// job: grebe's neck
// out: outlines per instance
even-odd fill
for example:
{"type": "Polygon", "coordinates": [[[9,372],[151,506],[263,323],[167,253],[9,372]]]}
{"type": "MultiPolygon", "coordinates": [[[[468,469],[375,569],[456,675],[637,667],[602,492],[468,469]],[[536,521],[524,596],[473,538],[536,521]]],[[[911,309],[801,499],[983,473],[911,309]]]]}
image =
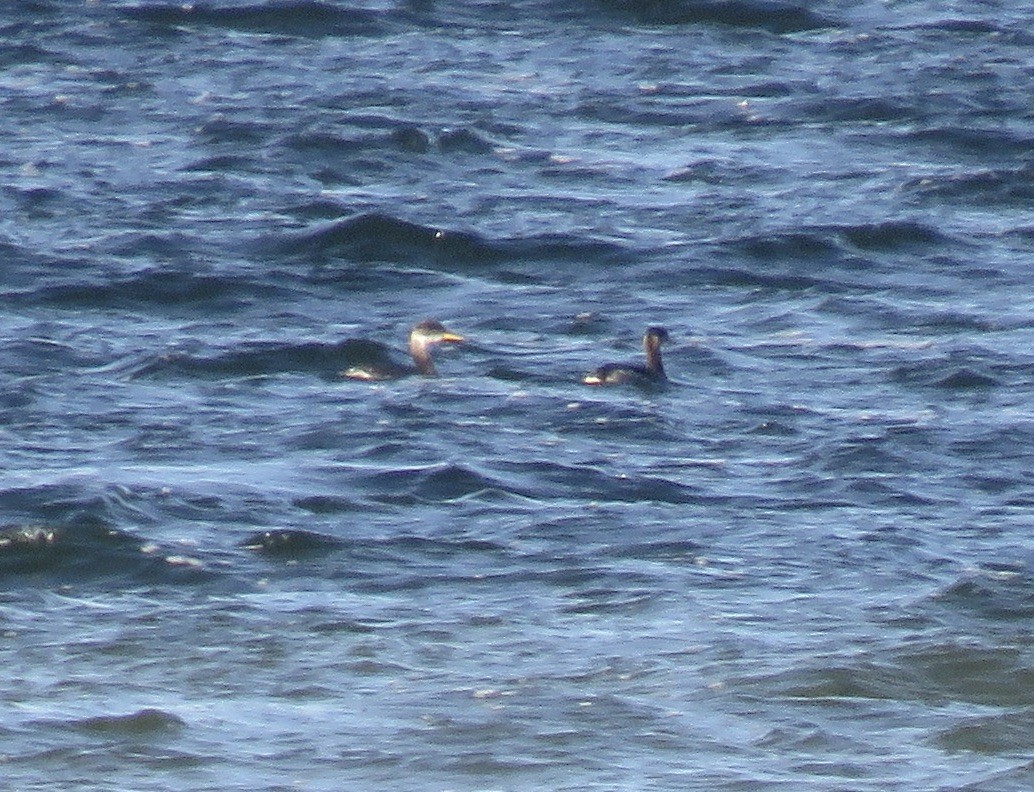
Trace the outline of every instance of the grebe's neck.
{"type": "Polygon", "coordinates": [[[411,332],[409,340],[409,350],[416,368],[422,375],[429,376],[436,376],[437,373],[430,355],[430,343],[426,336],[419,332],[411,332]]]}
{"type": "Polygon", "coordinates": [[[661,378],[665,377],[661,354],[661,339],[657,334],[651,333],[647,333],[644,337],[643,344],[646,357],[646,363],[647,369],[661,378]]]}

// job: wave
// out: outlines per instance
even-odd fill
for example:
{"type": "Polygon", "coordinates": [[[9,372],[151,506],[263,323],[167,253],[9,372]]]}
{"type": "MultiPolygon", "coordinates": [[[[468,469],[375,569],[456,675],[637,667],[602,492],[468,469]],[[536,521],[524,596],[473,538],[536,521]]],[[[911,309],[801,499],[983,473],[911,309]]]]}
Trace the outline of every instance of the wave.
{"type": "Polygon", "coordinates": [[[832,100],[828,97],[804,101],[799,108],[800,115],[819,121],[854,124],[900,122],[913,121],[922,114],[922,107],[906,97],[888,95],[884,96],[838,96],[832,100]]]}
{"type": "Polygon", "coordinates": [[[435,132],[429,132],[416,125],[385,120],[384,124],[389,128],[385,131],[354,136],[348,136],[333,132],[314,130],[293,133],[281,139],[280,144],[288,150],[307,155],[318,155],[330,161],[335,157],[345,157],[365,151],[396,151],[420,154],[436,152],[447,154],[460,153],[479,155],[492,153],[498,145],[475,130],[466,127],[448,128],[435,132]]]}
{"type": "Polygon", "coordinates": [[[843,240],[857,248],[865,250],[899,250],[906,247],[938,244],[946,240],[940,232],[922,223],[911,221],[888,221],[886,222],[836,227],[836,231],[843,240]]]}
{"type": "Polygon", "coordinates": [[[12,300],[74,310],[205,306],[212,310],[226,311],[240,309],[255,300],[273,299],[280,289],[271,283],[261,283],[242,278],[182,271],[175,268],[162,269],[148,269],[129,276],[118,276],[105,280],[83,277],[76,280],[45,284],[30,290],[19,291],[8,295],[12,300]]]}
{"type": "Polygon", "coordinates": [[[211,578],[213,574],[198,560],[184,555],[171,548],[160,548],[97,520],[83,519],[56,526],[16,525],[0,529],[0,579],[21,576],[41,577],[59,583],[117,579],[128,579],[138,583],[154,584],[171,583],[193,583],[211,578]]]}
{"type": "Polygon", "coordinates": [[[618,559],[627,559],[673,563],[679,563],[691,565],[698,563],[704,551],[704,547],[698,542],[686,539],[646,540],[613,546],[603,550],[604,555],[618,559]]]}
{"type": "Polygon", "coordinates": [[[761,0],[648,0],[642,3],[631,0],[600,0],[596,3],[612,14],[631,17],[637,23],[655,25],[714,25],[762,30],[777,34],[785,34],[834,27],[836,22],[801,5],[761,0]]]}
{"type": "Polygon", "coordinates": [[[742,267],[707,267],[694,268],[685,279],[696,285],[744,289],[760,289],[778,291],[804,291],[818,288],[824,292],[841,290],[843,286],[815,276],[792,273],[781,273],[763,272],[742,267]]]}
{"type": "Polygon", "coordinates": [[[1027,206],[1034,198],[1034,164],[1029,163],[1017,168],[985,169],[970,172],[928,175],[911,179],[902,186],[904,190],[925,197],[961,202],[967,205],[988,203],[1027,206]]]}
{"type": "Polygon", "coordinates": [[[308,253],[314,255],[343,255],[361,261],[384,260],[410,260],[414,257],[490,261],[498,260],[497,252],[484,240],[473,233],[454,231],[445,231],[411,222],[387,214],[367,213],[325,224],[282,241],[281,249],[289,253],[308,253]]]}
{"type": "Polygon", "coordinates": [[[1000,128],[971,124],[966,126],[956,125],[947,125],[916,129],[900,133],[901,138],[905,143],[912,142],[945,149],[954,154],[960,153],[985,157],[998,158],[1009,156],[1017,158],[1021,161],[1029,159],[1034,146],[1034,139],[1029,135],[1000,128]]]}
{"type": "Polygon", "coordinates": [[[912,386],[929,387],[951,391],[961,391],[994,388],[1002,385],[1002,381],[993,373],[983,361],[968,355],[954,355],[932,360],[926,360],[899,366],[891,372],[891,378],[895,381],[912,386]]]}
{"type": "MultiPolygon", "coordinates": [[[[1029,735],[1034,732],[1034,710],[1028,707],[1024,711],[998,712],[990,715],[969,717],[962,723],[939,732],[937,741],[941,749],[953,754],[971,752],[980,755],[993,755],[997,754],[1012,755],[1023,754],[1029,750],[1029,735]]],[[[984,788],[1023,789],[1030,783],[1032,766],[1028,764],[1009,771],[995,773],[993,782],[982,781],[984,788]],[[1010,783],[1010,776],[1014,776],[1014,783],[1010,783]]],[[[1015,680],[1019,684],[1024,684],[1023,680],[1015,680]]]]}
{"type": "Polygon", "coordinates": [[[753,235],[729,242],[730,246],[737,248],[753,258],[768,259],[812,259],[836,256],[839,252],[839,247],[829,231],[817,230],[794,232],[781,232],[758,235],[753,235]]]}
{"type": "Polygon", "coordinates": [[[698,503],[708,498],[691,486],[656,475],[616,475],[588,466],[567,465],[544,461],[501,463],[490,475],[459,464],[448,464],[386,470],[368,474],[360,485],[371,502],[402,505],[472,499],[492,501],[517,498],[526,501],[584,499],[600,502],[621,502],[698,503]]]}
{"type": "Polygon", "coordinates": [[[0,269],[0,283],[10,291],[2,295],[8,299],[18,300],[23,294],[29,293],[41,280],[50,276],[59,277],[68,272],[81,269],[86,263],[78,259],[51,255],[40,251],[39,246],[35,247],[6,240],[0,240],[0,259],[5,263],[0,269]]]}
{"type": "MultiPolygon", "coordinates": [[[[507,545],[478,536],[425,536],[407,533],[387,537],[365,536],[341,538],[299,529],[282,529],[252,534],[238,545],[241,549],[258,554],[267,564],[272,564],[283,574],[309,576],[317,570],[332,579],[341,579],[349,588],[368,593],[418,590],[439,584],[445,579],[467,578],[470,573],[461,570],[475,564],[480,579],[490,576],[482,559],[486,556],[507,557],[511,551],[507,545]]],[[[328,625],[328,629],[364,632],[369,630],[369,626],[349,620],[328,625]]],[[[267,566],[261,574],[271,574],[267,566]]]]}
{"type": "Polygon", "coordinates": [[[279,529],[253,533],[238,544],[241,548],[269,556],[289,558],[308,555],[341,547],[344,543],[334,537],[314,532],[298,529],[279,529]]]}
{"type": "MultiPolygon", "coordinates": [[[[105,364],[105,358],[69,341],[37,336],[14,339],[0,343],[0,351],[3,355],[5,369],[8,373],[29,377],[50,371],[65,373],[72,369],[96,367],[105,364]]],[[[10,386],[2,398],[9,404],[12,399],[17,401],[17,397],[10,386]]]]}
{"type": "Polygon", "coordinates": [[[64,60],[63,57],[52,51],[44,49],[34,44],[20,43],[6,45],[0,53],[0,67],[5,68],[41,63],[50,64],[64,60]]]}
{"type": "Polygon", "coordinates": [[[374,212],[361,214],[334,221],[279,240],[279,247],[282,252],[295,255],[304,253],[313,256],[339,256],[359,261],[398,261],[411,263],[415,260],[441,265],[472,263],[485,264],[518,261],[560,261],[613,260],[626,256],[627,252],[619,244],[567,234],[544,234],[527,237],[490,240],[476,233],[422,225],[387,214],[374,212]]]}
{"type": "Polygon", "coordinates": [[[936,247],[949,241],[944,234],[924,223],[906,220],[856,224],[815,226],[792,231],[776,231],[737,238],[721,242],[721,252],[730,255],[735,262],[724,266],[697,267],[683,273],[682,278],[692,282],[725,287],[761,288],[768,290],[792,291],[817,290],[828,293],[842,292],[846,289],[865,288],[862,276],[856,274],[870,256],[913,251],[936,247]],[[743,257],[758,261],[758,267],[743,266],[743,257]]]}
{"type": "Polygon", "coordinates": [[[342,372],[352,366],[383,360],[390,353],[380,343],[363,339],[347,339],[336,343],[313,342],[296,343],[258,342],[247,343],[232,351],[210,356],[202,356],[179,352],[156,355],[133,369],[130,375],[133,379],[156,379],[186,377],[205,379],[223,379],[246,378],[291,373],[308,373],[330,380],[340,379],[342,372]]]}
{"type": "Polygon", "coordinates": [[[250,143],[256,145],[263,143],[275,130],[275,126],[263,120],[255,119],[247,119],[227,118],[219,116],[208,120],[197,128],[196,133],[208,144],[215,145],[227,143],[238,145],[245,143],[250,143]]]}
{"type": "Polygon", "coordinates": [[[122,737],[137,738],[177,731],[185,725],[184,721],[174,714],[153,708],[147,708],[125,715],[99,715],[71,721],[65,724],[83,732],[108,737],[118,736],[122,737]]]}
{"type": "Polygon", "coordinates": [[[1034,574],[1028,564],[1021,562],[988,564],[966,574],[938,593],[933,602],[951,613],[983,622],[1024,624],[1034,616],[1034,574]]]}
{"type": "Polygon", "coordinates": [[[511,26],[520,22],[549,20],[596,24],[603,10],[604,18],[630,19],[636,24],[656,26],[709,25],[762,30],[776,34],[786,34],[835,27],[840,23],[802,5],[774,0],[648,0],[644,3],[625,0],[599,0],[569,4],[533,2],[474,4],[473,11],[462,3],[442,14],[431,4],[407,3],[388,9],[371,9],[314,0],[275,0],[266,3],[218,4],[210,2],[193,4],[163,3],[132,6],[122,11],[129,20],[164,29],[207,27],[263,34],[314,38],[328,36],[369,36],[384,35],[401,26],[439,27],[486,24],[511,26]]]}
{"type": "Polygon", "coordinates": [[[903,25],[892,25],[887,28],[891,30],[914,31],[938,31],[950,33],[957,33],[987,35],[1000,35],[1008,32],[1008,28],[986,19],[944,18],[903,25]]]}
{"type": "Polygon", "coordinates": [[[550,461],[531,461],[502,463],[503,469],[526,477],[534,483],[532,491],[534,497],[553,500],[569,498],[599,502],[622,502],[633,503],[648,502],[682,504],[695,504],[716,498],[702,495],[701,491],[688,485],[659,476],[643,475],[616,475],[588,466],[567,465],[550,461]]]}
{"type": "Polygon", "coordinates": [[[526,498],[534,497],[533,491],[486,475],[461,465],[448,464],[422,467],[395,469],[374,473],[367,476],[363,485],[371,494],[371,498],[379,503],[404,504],[459,500],[474,497],[490,497],[494,495],[515,496],[526,498]]]}
{"type": "Polygon", "coordinates": [[[410,555],[415,552],[425,556],[442,555],[449,556],[465,552],[502,552],[506,547],[498,542],[484,539],[459,537],[428,537],[410,534],[401,534],[389,537],[355,537],[346,539],[302,529],[278,529],[253,533],[237,544],[242,549],[273,555],[289,555],[319,551],[343,550],[366,554],[382,554],[386,553],[410,555]]]}
{"type": "Polygon", "coordinates": [[[123,13],[130,20],[164,28],[176,28],[200,26],[255,33],[306,37],[374,35],[386,32],[390,17],[386,12],[346,6],[314,0],[273,0],[273,2],[233,5],[215,5],[211,3],[161,3],[136,6],[125,9],[123,13]]]}
{"type": "Polygon", "coordinates": [[[934,245],[945,241],[945,237],[938,231],[923,223],[905,220],[858,224],[815,226],[798,231],[754,235],[729,242],[732,246],[737,247],[752,257],[770,259],[813,259],[839,256],[847,247],[867,251],[894,251],[916,246],[934,245]]]}

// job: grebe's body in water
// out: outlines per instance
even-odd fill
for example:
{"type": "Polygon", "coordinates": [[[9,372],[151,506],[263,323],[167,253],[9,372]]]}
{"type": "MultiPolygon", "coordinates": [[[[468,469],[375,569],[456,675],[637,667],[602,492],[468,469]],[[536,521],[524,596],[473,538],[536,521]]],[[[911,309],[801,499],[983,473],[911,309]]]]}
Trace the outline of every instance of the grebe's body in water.
{"type": "Polygon", "coordinates": [[[652,326],[647,329],[643,338],[643,343],[646,359],[645,365],[622,363],[607,363],[588,373],[582,379],[583,384],[598,385],[632,384],[642,386],[654,386],[667,382],[661,356],[661,344],[669,340],[669,335],[664,327],[652,326]]]}
{"type": "Polygon", "coordinates": [[[347,378],[374,381],[395,379],[415,374],[436,377],[437,372],[430,355],[431,346],[442,343],[461,343],[464,337],[450,331],[440,322],[433,320],[425,320],[412,327],[409,337],[408,349],[413,361],[413,365],[404,365],[391,360],[388,348],[380,344],[372,345],[370,353],[366,355],[369,359],[350,367],[341,374],[347,378]]]}

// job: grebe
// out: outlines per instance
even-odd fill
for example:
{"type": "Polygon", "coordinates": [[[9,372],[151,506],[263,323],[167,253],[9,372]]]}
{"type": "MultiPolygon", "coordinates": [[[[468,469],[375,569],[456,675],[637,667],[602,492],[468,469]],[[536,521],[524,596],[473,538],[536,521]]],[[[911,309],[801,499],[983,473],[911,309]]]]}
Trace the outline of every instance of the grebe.
{"type": "Polygon", "coordinates": [[[430,355],[430,349],[433,345],[441,343],[458,343],[465,341],[463,337],[450,331],[440,322],[433,320],[424,320],[413,326],[410,333],[408,347],[414,366],[404,365],[391,360],[388,348],[378,343],[374,345],[366,356],[370,359],[353,365],[341,374],[346,378],[372,381],[394,379],[415,374],[435,377],[437,373],[430,355]]]}
{"type": "Polygon", "coordinates": [[[669,335],[664,327],[652,326],[647,328],[643,338],[643,343],[646,359],[646,365],[615,363],[608,363],[586,374],[581,381],[585,384],[594,385],[633,384],[642,386],[660,384],[667,381],[661,358],[661,344],[669,340],[669,335]]]}

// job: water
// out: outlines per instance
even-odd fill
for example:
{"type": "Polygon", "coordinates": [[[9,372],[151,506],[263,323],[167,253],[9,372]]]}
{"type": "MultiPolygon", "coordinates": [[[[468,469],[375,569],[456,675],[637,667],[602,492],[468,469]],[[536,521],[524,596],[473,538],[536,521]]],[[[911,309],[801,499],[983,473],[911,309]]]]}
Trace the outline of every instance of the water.
{"type": "Polygon", "coordinates": [[[205,4],[16,2],[0,6],[0,296],[0,664],[0,776],[11,790],[405,789],[1028,790],[1034,780],[1034,545],[1031,541],[1034,331],[1030,278],[1034,161],[1030,4],[908,2],[855,4],[543,2],[219,2],[205,4]],[[356,336],[403,347],[410,324],[431,315],[469,339],[435,356],[441,377],[374,384],[341,380],[356,336]],[[579,376],[605,360],[635,359],[647,324],[669,328],[666,389],[590,389],[579,376]]]}

